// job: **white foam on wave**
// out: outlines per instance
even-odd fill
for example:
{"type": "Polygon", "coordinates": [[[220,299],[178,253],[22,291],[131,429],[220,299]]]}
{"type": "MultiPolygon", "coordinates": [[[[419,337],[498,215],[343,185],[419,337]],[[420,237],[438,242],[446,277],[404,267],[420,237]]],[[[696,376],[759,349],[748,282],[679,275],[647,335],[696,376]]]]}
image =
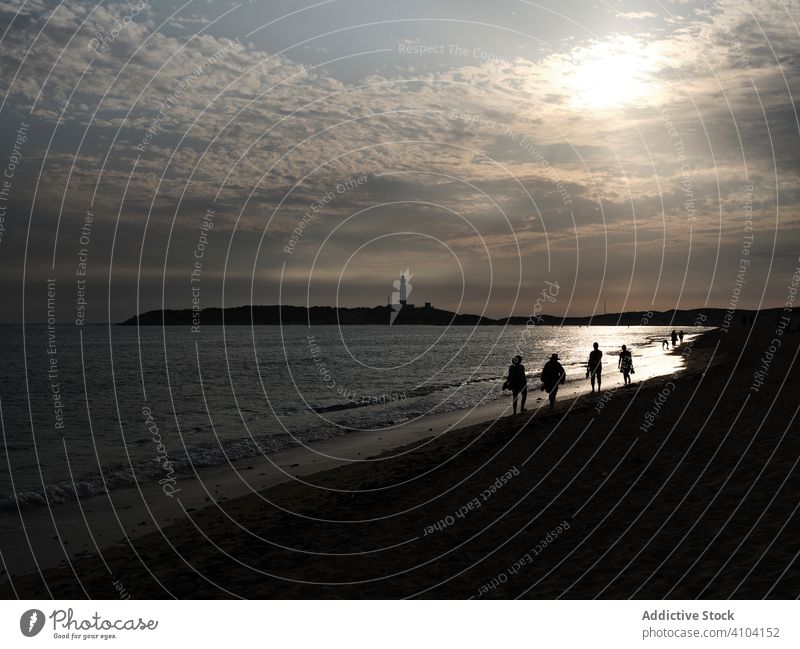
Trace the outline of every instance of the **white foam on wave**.
{"type": "MultiPolygon", "coordinates": [[[[22,491],[12,495],[0,496],[0,512],[23,510],[56,505],[71,501],[99,496],[113,490],[135,487],[139,483],[163,477],[164,473],[161,461],[154,459],[137,461],[130,465],[114,465],[105,468],[100,472],[86,474],[76,481],[63,480],[46,485],[42,488],[22,491]]],[[[322,432],[308,431],[295,437],[285,434],[240,439],[223,442],[221,446],[210,445],[193,448],[169,458],[176,476],[192,475],[194,471],[272,453],[306,443],[327,439],[340,433],[333,431],[322,432]]]]}

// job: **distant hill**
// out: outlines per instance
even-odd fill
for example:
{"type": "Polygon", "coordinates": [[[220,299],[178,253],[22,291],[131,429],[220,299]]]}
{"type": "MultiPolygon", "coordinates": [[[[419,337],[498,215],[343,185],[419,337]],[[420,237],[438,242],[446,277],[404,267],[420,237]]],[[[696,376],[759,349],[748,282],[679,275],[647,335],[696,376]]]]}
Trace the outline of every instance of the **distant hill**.
{"type": "MultiPolygon", "coordinates": [[[[392,309],[388,306],[345,308],[341,307],[318,306],[306,307],[269,305],[229,307],[225,309],[207,308],[194,312],[190,309],[149,311],[124,321],[119,325],[163,326],[224,325],[307,325],[389,325],[392,309]]],[[[707,309],[673,310],[662,312],[632,312],[572,317],[542,315],[533,320],[537,326],[586,325],[600,326],[623,325],[691,326],[700,322],[707,326],[721,326],[725,323],[726,309],[712,308],[707,309]]],[[[498,319],[469,314],[458,314],[428,306],[414,307],[409,305],[398,311],[393,325],[471,326],[524,325],[529,322],[529,316],[514,316],[498,319]]],[[[758,312],[737,310],[729,321],[729,327],[742,327],[742,318],[776,319],[785,313],[781,307],[758,312]]]]}

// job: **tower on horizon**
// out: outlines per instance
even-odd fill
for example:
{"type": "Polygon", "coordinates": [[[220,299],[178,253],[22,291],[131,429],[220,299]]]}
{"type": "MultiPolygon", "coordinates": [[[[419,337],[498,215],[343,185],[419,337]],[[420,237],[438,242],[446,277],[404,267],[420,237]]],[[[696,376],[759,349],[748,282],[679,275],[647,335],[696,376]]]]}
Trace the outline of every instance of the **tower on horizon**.
{"type": "Polygon", "coordinates": [[[406,282],[405,275],[401,273],[399,292],[399,303],[404,306],[407,304],[407,297],[406,282]]]}

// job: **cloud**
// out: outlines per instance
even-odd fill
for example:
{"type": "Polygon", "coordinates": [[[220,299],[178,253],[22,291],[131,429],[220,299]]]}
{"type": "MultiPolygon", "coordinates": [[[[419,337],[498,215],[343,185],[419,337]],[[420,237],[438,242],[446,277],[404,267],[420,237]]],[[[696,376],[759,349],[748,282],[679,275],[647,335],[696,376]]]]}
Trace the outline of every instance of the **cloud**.
{"type": "Polygon", "coordinates": [[[654,19],[659,18],[659,15],[655,13],[647,11],[641,11],[637,12],[620,12],[616,14],[616,18],[622,18],[628,20],[633,20],[654,19]]]}
{"type": "MultiPolygon", "coordinates": [[[[63,236],[73,236],[89,204],[108,221],[118,218],[130,228],[160,228],[190,254],[199,216],[214,203],[218,241],[238,235],[252,243],[266,231],[267,254],[278,260],[286,236],[312,204],[347,179],[366,174],[370,182],[339,197],[316,222],[303,244],[311,252],[347,217],[364,208],[430,232],[464,254],[486,240],[499,260],[518,255],[515,235],[540,256],[551,250],[569,251],[608,232],[619,236],[637,230],[641,245],[683,250],[692,231],[694,250],[737,245],[742,187],[756,185],[755,222],[766,222],[780,203],[782,224],[796,232],[798,212],[798,126],[792,100],[800,69],[792,22],[798,11],[787,4],[784,15],[766,10],[770,3],[719,2],[713,10],[688,11],[664,33],[617,35],[544,44],[537,58],[470,59],[431,71],[410,60],[390,74],[376,71],[345,82],[329,66],[298,61],[299,52],[268,52],[217,22],[225,11],[168,16],[151,4],[132,16],[136,2],[46,7],[44,3],[0,3],[0,16],[7,30],[0,67],[7,94],[3,120],[11,126],[26,118],[33,122],[25,172],[16,181],[14,198],[29,209],[40,163],[44,173],[34,202],[36,217],[64,223],[63,236]],[[605,83],[586,97],[587,71],[603,71],[605,83]],[[698,222],[687,223],[687,186],[698,211],[698,222]],[[447,217],[445,207],[475,225],[476,231],[447,217]],[[112,37],[106,48],[91,50],[93,42],[112,37]],[[639,86],[630,85],[629,73],[643,77],[639,86]],[[676,234],[664,240],[665,219],[676,234]],[[618,74],[609,73],[608,61],[616,62],[618,74]]],[[[336,234],[336,249],[343,253],[387,226],[381,220],[336,234]]],[[[119,242],[119,268],[137,268],[140,241],[119,242]]],[[[334,49],[320,44],[299,49],[334,59],[334,49]]],[[[617,14],[629,20],[656,19],[657,15],[644,11],[617,14]]],[[[243,255],[232,262],[242,274],[254,263],[243,255]]],[[[365,59],[356,45],[341,65],[365,59]]],[[[426,42],[420,34],[399,41],[426,42]]]]}

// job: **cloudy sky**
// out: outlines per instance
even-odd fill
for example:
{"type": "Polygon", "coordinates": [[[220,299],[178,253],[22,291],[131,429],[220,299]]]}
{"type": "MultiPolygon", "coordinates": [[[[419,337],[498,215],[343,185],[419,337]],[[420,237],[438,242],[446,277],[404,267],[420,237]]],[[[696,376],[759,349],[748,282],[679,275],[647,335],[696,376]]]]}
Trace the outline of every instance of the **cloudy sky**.
{"type": "Polygon", "coordinates": [[[800,94],[800,3],[793,1],[448,1],[300,0],[107,2],[1,0],[0,5],[1,126],[0,285],[3,321],[40,320],[46,315],[48,279],[55,285],[57,320],[73,321],[82,296],[88,321],[119,320],[149,308],[259,304],[384,304],[402,270],[413,274],[410,301],[495,316],[529,314],[546,281],[559,283],[558,299],[547,312],[576,315],[607,311],[727,306],[741,288],[740,307],[782,306],[800,251],[800,128],[794,98],[800,94]]]}

